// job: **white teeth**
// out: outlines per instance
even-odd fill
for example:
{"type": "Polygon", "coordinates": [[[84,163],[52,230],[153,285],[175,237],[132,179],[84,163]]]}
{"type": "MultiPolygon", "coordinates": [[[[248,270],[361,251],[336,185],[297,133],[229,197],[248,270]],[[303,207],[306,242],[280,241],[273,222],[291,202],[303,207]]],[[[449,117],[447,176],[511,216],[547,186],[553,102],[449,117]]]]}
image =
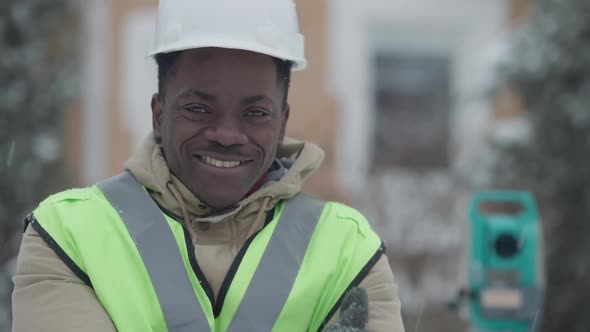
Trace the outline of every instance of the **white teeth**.
{"type": "Polygon", "coordinates": [[[201,156],[201,160],[210,165],[222,168],[230,168],[239,166],[242,163],[239,161],[223,161],[219,160],[206,156],[201,156]]]}

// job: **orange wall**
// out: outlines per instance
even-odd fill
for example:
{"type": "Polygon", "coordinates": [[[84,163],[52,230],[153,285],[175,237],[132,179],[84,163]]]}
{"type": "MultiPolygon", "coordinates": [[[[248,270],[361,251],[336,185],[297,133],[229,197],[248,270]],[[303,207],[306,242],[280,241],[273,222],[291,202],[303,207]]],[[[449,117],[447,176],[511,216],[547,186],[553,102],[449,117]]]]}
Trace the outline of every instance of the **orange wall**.
{"type": "MultiPolygon", "coordinates": [[[[126,17],[134,11],[149,8],[157,8],[157,0],[118,0],[112,2],[112,19],[111,38],[112,42],[110,63],[112,64],[112,73],[111,77],[116,78],[111,81],[111,85],[108,114],[109,118],[109,132],[107,136],[108,142],[108,149],[109,160],[107,166],[107,170],[110,176],[122,171],[123,165],[132,152],[131,141],[131,136],[124,125],[123,118],[123,112],[120,108],[122,97],[120,91],[122,91],[121,81],[116,79],[121,71],[121,65],[122,61],[121,56],[122,52],[121,47],[122,41],[121,39],[123,27],[126,17]]],[[[149,101],[146,101],[146,105],[149,105],[149,101]]]]}
{"type": "Polygon", "coordinates": [[[511,0],[510,5],[510,21],[513,25],[517,24],[523,20],[528,14],[530,10],[534,3],[534,0],[511,0]]]}
{"type": "MultiPolygon", "coordinates": [[[[522,97],[513,86],[504,86],[496,94],[494,102],[494,117],[497,119],[512,119],[521,117],[526,110],[522,97]]],[[[524,21],[530,12],[534,4],[534,0],[512,0],[510,4],[510,24],[515,28],[524,21]]]]}
{"type": "Polygon", "coordinates": [[[335,184],[335,172],[336,134],[338,123],[338,110],[335,100],[328,95],[325,87],[327,67],[327,35],[326,31],[327,1],[323,0],[298,0],[297,5],[301,28],[306,39],[306,55],[309,63],[306,71],[294,73],[290,99],[292,109],[288,129],[288,135],[297,138],[311,141],[321,146],[326,152],[323,166],[306,185],[305,190],[328,199],[347,200],[344,194],[335,184]]]}

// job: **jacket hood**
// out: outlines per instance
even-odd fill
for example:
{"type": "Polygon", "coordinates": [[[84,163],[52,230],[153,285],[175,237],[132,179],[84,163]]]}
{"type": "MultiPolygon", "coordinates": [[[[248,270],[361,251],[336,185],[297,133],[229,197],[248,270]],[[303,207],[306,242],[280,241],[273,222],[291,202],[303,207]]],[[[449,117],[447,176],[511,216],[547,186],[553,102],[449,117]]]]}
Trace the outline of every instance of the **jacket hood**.
{"type": "Polygon", "coordinates": [[[164,209],[177,219],[182,221],[183,215],[183,209],[173,191],[177,192],[181,196],[190,221],[215,223],[227,220],[231,218],[240,222],[255,218],[258,211],[262,210],[267,211],[273,208],[279,200],[290,198],[300,191],[306,179],[318,169],[323,161],[324,153],[318,146],[312,143],[285,138],[283,144],[278,147],[277,156],[265,181],[260,188],[239,202],[233,207],[223,211],[217,212],[208,207],[175,176],[169,170],[160,145],[156,143],[152,132],[150,133],[139,149],[125,164],[125,169],[129,170],[145,188],[147,188],[154,200],[164,209]]]}

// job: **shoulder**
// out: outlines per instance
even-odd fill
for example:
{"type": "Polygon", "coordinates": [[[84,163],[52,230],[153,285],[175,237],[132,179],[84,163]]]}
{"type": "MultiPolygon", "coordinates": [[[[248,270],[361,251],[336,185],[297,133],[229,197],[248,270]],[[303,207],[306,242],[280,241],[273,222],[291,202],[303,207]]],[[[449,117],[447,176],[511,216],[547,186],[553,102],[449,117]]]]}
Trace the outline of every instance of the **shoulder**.
{"type": "Polygon", "coordinates": [[[86,212],[86,213],[90,213],[98,200],[104,199],[102,194],[96,186],[91,186],[91,187],[71,189],[56,193],[43,200],[33,212],[34,216],[38,219],[53,219],[60,216],[86,212]]]}
{"type": "Polygon", "coordinates": [[[297,195],[288,199],[291,202],[296,202],[295,206],[302,209],[312,210],[321,209],[322,211],[321,215],[323,220],[327,218],[353,222],[354,223],[366,223],[367,220],[363,214],[354,208],[342,203],[334,201],[327,201],[319,197],[306,193],[302,192],[297,195]]]}
{"type": "Polygon", "coordinates": [[[330,212],[330,214],[339,219],[344,220],[349,220],[355,222],[359,222],[366,223],[367,219],[361,212],[354,208],[345,204],[337,202],[331,202],[326,202],[326,207],[330,212]]]}
{"type": "Polygon", "coordinates": [[[46,199],[42,201],[40,205],[53,205],[68,202],[85,201],[91,199],[94,195],[95,187],[86,187],[84,188],[78,188],[70,189],[50,195],[46,199]]]}
{"type": "Polygon", "coordinates": [[[322,223],[328,227],[331,227],[337,229],[341,232],[354,233],[363,238],[368,238],[381,241],[366,217],[358,210],[348,205],[341,203],[331,201],[326,203],[322,216],[322,223]]]}
{"type": "Polygon", "coordinates": [[[316,232],[323,234],[329,234],[331,238],[337,237],[350,239],[355,238],[364,239],[375,242],[381,243],[379,236],[375,233],[367,219],[360,211],[348,205],[334,201],[326,201],[313,195],[302,193],[288,200],[295,203],[297,207],[303,209],[321,209],[318,226],[316,228],[316,232]]]}

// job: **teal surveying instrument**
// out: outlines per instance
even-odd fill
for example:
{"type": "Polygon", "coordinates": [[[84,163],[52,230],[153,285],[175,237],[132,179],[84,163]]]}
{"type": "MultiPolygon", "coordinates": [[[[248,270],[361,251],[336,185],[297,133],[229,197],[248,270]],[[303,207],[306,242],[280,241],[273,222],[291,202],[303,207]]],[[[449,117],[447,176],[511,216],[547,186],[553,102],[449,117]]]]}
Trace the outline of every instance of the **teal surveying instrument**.
{"type": "Polygon", "coordinates": [[[544,287],[544,266],[542,248],[542,239],[539,216],[533,196],[529,192],[517,191],[485,191],[476,193],[472,199],[469,210],[469,218],[471,230],[470,249],[468,256],[468,289],[460,292],[457,305],[467,302],[470,321],[474,330],[480,332],[527,332],[535,330],[541,318],[544,287]]]}

